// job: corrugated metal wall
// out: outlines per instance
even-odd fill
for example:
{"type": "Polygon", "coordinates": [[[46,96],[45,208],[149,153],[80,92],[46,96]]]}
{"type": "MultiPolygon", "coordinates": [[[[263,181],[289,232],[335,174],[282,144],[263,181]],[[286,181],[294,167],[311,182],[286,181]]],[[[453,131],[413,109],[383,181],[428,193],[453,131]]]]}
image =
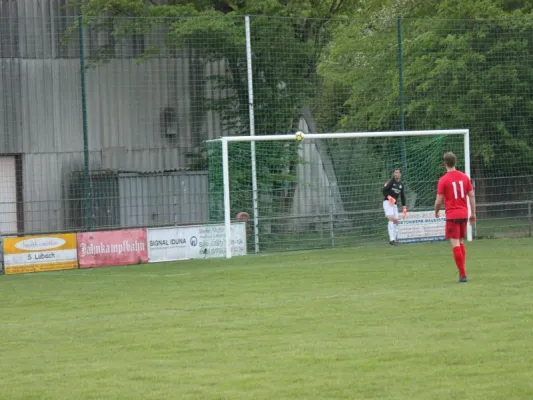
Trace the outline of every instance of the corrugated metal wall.
{"type": "Polygon", "coordinates": [[[90,132],[90,145],[92,149],[102,149],[103,168],[112,168],[144,171],[165,170],[187,167],[186,153],[199,150],[204,139],[220,136],[221,132],[219,117],[214,118],[212,114],[202,116],[202,122],[196,122],[195,114],[199,111],[191,108],[189,73],[189,58],[178,59],[156,59],[137,65],[134,60],[116,60],[88,72],[87,79],[88,124],[90,132]],[[177,131],[175,135],[164,135],[161,126],[161,114],[166,107],[176,109],[177,131]]]}
{"type": "MultiPolygon", "coordinates": [[[[192,110],[189,103],[188,58],[151,60],[137,66],[135,60],[116,60],[95,69],[89,69],[86,76],[89,149],[103,151],[103,167],[146,170],[181,168],[186,166],[184,154],[199,146],[206,139],[221,135],[220,119],[212,110],[204,117],[201,126],[193,126],[192,116],[198,110],[192,110]],[[176,136],[164,136],[161,131],[161,111],[166,107],[175,107],[177,111],[178,127],[176,136]]],[[[79,59],[18,59],[0,58],[0,143],[3,152],[67,152],[83,150],[81,81],[79,59]]]]}
{"type": "MultiPolygon", "coordinates": [[[[23,155],[24,231],[29,232],[54,232],[67,230],[72,227],[69,222],[71,210],[68,197],[71,174],[74,171],[79,171],[83,169],[83,152],[63,152],[61,153],[29,153],[23,155]]],[[[101,161],[100,152],[90,152],[90,169],[97,169],[101,161]]]]}
{"type": "Polygon", "coordinates": [[[79,69],[79,60],[64,60],[36,59],[32,60],[18,59],[20,67],[21,100],[20,121],[22,137],[22,152],[27,154],[32,153],[51,153],[74,152],[83,150],[82,115],[79,69]]]}
{"type": "Polygon", "coordinates": [[[141,226],[157,226],[207,223],[208,209],[208,172],[173,172],[175,173],[151,174],[140,174],[134,173],[120,174],[118,180],[120,204],[120,223],[122,227],[141,226]]]}
{"type": "Polygon", "coordinates": [[[22,91],[20,67],[20,60],[16,59],[0,58],[0,148],[2,153],[18,153],[22,152],[22,91]]]}
{"type": "MultiPolygon", "coordinates": [[[[0,143],[0,154],[22,154],[23,179],[24,225],[26,232],[50,232],[70,229],[67,193],[71,172],[83,169],[82,107],[78,32],[63,44],[64,34],[75,20],[76,10],[63,7],[69,0],[19,0],[0,2],[0,143]]],[[[204,82],[205,77],[212,74],[224,74],[224,62],[203,64],[203,70],[197,70],[198,65],[193,52],[188,50],[173,58],[163,57],[137,63],[134,45],[122,43],[115,59],[87,70],[86,79],[88,136],[91,169],[144,172],[183,169],[191,162],[188,154],[200,152],[203,140],[223,135],[219,116],[214,112],[194,108],[193,95],[216,99],[224,95],[209,82],[204,82]],[[162,124],[162,111],[168,108],[174,109],[177,122],[173,134],[165,134],[162,124]]],[[[180,209],[189,210],[183,214],[174,211],[173,221],[202,220],[201,202],[179,192],[171,202],[181,201],[180,209]]],[[[106,43],[106,35],[85,30],[85,54],[90,57],[99,43],[106,43]]],[[[144,42],[145,46],[160,43],[165,38],[155,30],[144,42]]],[[[166,196],[182,187],[170,179],[168,188],[156,185],[166,196]]],[[[169,214],[169,206],[161,205],[157,212],[162,222],[169,214]]],[[[144,221],[153,221],[152,212],[146,208],[147,215],[138,217],[144,221]]]]}
{"type": "Polygon", "coordinates": [[[60,43],[67,29],[79,14],[79,10],[73,7],[71,0],[1,0],[0,5],[1,33],[3,33],[3,39],[0,43],[0,57],[7,57],[32,59],[37,58],[41,59],[56,58],[76,58],[80,54],[75,37],[69,42],[70,46],[65,46],[60,43]]]}

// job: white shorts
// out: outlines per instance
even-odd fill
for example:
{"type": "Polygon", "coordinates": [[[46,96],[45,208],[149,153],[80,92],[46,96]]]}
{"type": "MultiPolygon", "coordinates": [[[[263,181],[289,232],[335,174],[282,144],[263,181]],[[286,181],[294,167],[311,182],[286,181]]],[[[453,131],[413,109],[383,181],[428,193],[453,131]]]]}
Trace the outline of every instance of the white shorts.
{"type": "Polygon", "coordinates": [[[383,207],[385,214],[386,217],[388,218],[392,217],[398,219],[399,214],[398,213],[398,208],[397,204],[391,205],[389,201],[384,199],[383,203],[383,207]]]}

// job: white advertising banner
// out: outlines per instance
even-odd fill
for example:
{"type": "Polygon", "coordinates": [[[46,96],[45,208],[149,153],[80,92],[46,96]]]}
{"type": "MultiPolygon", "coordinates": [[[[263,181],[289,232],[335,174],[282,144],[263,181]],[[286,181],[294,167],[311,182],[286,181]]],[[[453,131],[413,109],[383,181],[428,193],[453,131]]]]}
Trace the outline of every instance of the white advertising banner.
{"type": "MultiPolygon", "coordinates": [[[[148,259],[149,263],[200,258],[212,258],[225,256],[225,229],[224,224],[212,224],[208,225],[186,226],[177,227],[157,228],[150,228],[147,230],[148,252],[148,259]]],[[[246,255],[246,222],[237,222],[231,224],[232,248],[232,255],[236,256],[241,255],[246,255]]]]}
{"type": "Polygon", "coordinates": [[[435,217],[434,211],[422,211],[418,212],[411,212],[405,217],[401,217],[398,227],[398,243],[429,242],[445,240],[445,215],[444,211],[441,211],[439,219],[435,217]]]}

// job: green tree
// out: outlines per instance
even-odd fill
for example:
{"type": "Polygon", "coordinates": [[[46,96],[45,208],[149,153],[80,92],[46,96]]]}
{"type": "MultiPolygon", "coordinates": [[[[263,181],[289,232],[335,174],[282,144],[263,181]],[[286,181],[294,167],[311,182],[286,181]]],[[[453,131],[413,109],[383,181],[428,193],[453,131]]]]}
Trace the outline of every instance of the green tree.
{"type": "MultiPolygon", "coordinates": [[[[477,178],[492,176],[512,176],[518,173],[533,174],[533,136],[530,131],[533,106],[530,94],[533,89],[533,76],[529,66],[533,57],[533,34],[531,18],[531,1],[502,2],[489,0],[470,2],[455,0],[423,2],[423,9],[412,2],[404,9],[403,32],[403,59],[405,90],[406,129],[470,128],[473,174],[477,178]]],[[[373,18],[336,31],[319,68],[320,74],[326,86],[343,84],[352,90],[344,105],[345,112],[338,118],[337,125],[344,130],[392,130],[399,129],[397,36],[396,13],[392,13],[388,7],[373,14],[373,18]]]]}
{"type": "MultiPolygon", "coordinates": [[[[419,21],[412,24],[412,32],[405,53],[408,60],[406,71],[406,86],[410,99],[406,109],[409,125],[415,129],[422,127],[432,128],[469,127],[472,137],[473,175],[479,178],[494,176],[512,176],[518,173],[533,174],[533,138],[531,134],[533,103],[529,93],[533,90],[533,74],[528,66],[533,58],[533,25],[530,17],[525,17],[517,13],[507,14],[496,8],[488,20],[468,21],[435,20],[431,26],[419,21]]],[[[472,13],[490,10],[488,6],[483,10],[471,10],[472,13]]]]}

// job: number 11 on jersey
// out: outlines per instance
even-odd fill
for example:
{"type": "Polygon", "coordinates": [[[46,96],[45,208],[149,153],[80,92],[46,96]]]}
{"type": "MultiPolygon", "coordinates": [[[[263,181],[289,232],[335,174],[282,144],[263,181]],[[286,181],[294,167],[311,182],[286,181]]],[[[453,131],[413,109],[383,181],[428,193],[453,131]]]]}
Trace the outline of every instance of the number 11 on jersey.
{"type": "MultiPolygon", "coordinates": [[[[464,188],[464,184],[462,180],[460,182],[459,180],[460,192],[460,198],[464,198],[465,197],[464,188]]],[[[454,195],[455,199],[458,199],[458,193],[457,186],[457,182],[453,181],[452,184],[454,192],[454,195]]]]}

